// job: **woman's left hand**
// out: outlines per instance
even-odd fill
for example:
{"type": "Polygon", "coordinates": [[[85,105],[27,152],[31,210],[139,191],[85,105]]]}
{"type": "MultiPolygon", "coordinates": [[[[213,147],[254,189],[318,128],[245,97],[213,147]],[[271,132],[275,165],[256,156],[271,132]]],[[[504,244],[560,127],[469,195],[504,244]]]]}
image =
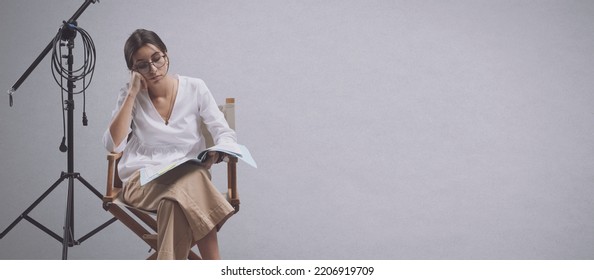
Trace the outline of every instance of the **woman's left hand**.
{"type": "Polygon", "coordinates": [[[207,167],[205,168],[210,169],[213,164],[217,164],[223,161],[225,157],[225,154],[221,152],[211,151],[209,152],[208,152],[206,160],[202,163],[202,166],[207,167]]]}

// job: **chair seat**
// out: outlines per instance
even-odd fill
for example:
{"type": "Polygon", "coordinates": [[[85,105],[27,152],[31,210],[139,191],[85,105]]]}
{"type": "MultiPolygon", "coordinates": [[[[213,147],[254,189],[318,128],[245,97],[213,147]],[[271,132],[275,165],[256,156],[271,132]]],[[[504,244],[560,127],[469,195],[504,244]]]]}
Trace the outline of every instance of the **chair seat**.
{"type": "MultiPolygon", "coordinates": [[[[107,203],[112,203],[124,208],[129,209],[133,209],[136,211],[138,211],[148,215],[155,216],[156,218],[157,212],[155,211],[151,211],[145,210],[128,205],[127,203],[123,201],[122,196],[122,192],[120,191],[113,199],[113,200],[107,203]]],[[[232,202],[229,197],[228,192],[222,192],[220,193],[226,197],[228,202],[232,202]]]]}

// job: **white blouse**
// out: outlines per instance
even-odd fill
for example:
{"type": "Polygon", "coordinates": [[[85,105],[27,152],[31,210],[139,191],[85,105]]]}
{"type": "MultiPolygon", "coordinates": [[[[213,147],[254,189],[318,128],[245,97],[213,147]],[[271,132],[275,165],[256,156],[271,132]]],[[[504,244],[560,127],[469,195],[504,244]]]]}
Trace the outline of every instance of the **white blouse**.
{"type": "MultiPolygon", "coordinates": [[[[131,134],[130,140],[126,139],[116,148],[108,126],[104,134],[103,139],[104,146],[108,151],[118,153],[124,151],[123,155],[118,165],[118,172],[121,179],[125,184],[136,171],[148,166],[155,166],[182,159],[189,159],[196,158],[199,152],[206,148],[204,136],[200,133],[200,123],[204,122],[212,136],[215,144],[228,143],[236,143],[236,136],[234,131],[230,129],[222,113],[219,109],[210,91],[201,79],[182,76],[177,76],[179,82],[177,95],[169,121],[167,125],[152,103],[147,91],[140,91],[135,100],[132,112],[133,118],[130,130],[131,134]]],[[[112,120],[119,110],[123,103],[127,94],[129,85],[121,89],[116,107],[112,113],[112,120]]]]}

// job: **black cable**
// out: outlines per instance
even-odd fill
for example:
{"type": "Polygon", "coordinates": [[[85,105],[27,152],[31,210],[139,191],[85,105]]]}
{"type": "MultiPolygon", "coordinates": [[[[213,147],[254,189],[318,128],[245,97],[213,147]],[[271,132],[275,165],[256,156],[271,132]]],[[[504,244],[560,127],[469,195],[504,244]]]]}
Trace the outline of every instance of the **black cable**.
{"type": "Polygon", "coordinates": [[[52,73],[56,82],[65,90],[69,90],[63,86],[58,80],[58,75],[72,82],[75,82],[84,79],[88,76],[89,81],[83,85],[81,90],[73,92],[73,94],[78,94],[84,92],[92,80],[95,68],[96,50],[92,39],[88,32],[74,24],[65,23],[59,30],[53,41],[52,64],[52,73]],[[64,46],[61,42],[63,35],[68,32],[75,32],[80,35],[83,46],[83,64],[78,69],[74,69],[70,72],[67,67],[65,67],[60,62],[61,52],[60,47],[64,46]]]}
{"type": "MultiPolygon", "coordinates": [[[[66,128],[65,111],[66,110],[62,109],[63,130],[63,137],[60,144],[59,149],[62,153],[67,152],[68,148],[66,145],[66,128]]],[[[65,104],[64,99],[63,78],[60,79],[61,95],[61,106],[65,106],[63,105],[65,104]]],[[[60,52],[60,63],[62,63],[61,49],[60,52]]]]}
{"type": "MultiPolygon", "coordinates": [[[[67,109],[75,104],[66,104],[64,100],[64,92],[72,90],[73,95],[83,93],[83,125],[87,127],[88,121],[86,114],[86,90],[91,83],[95,68],[96,55],[96,51],[93,40],[86,30],[77,26],[76,22],[70,23],[64,21],[64,25],[60,27],[52,42],[52,55],[51,68],[54,79],[61,89],[62,101],[63,105],[65,105],[67,109]],[[74,48],[74,39],[79,33],[83,47],[83,63],[79,68],[70,70],[68,66],[72,65],[71,61],[67,61],[66,67],[63,62],[63,58],[74,59],[68,55],[64,56],[62,52],[62,47],[74,48]],[[83,79],[83,87],[78,91],[74,91],[74,83],[83,79]],[[67,81],[67,86],[64,88],[64,80],[67,81]],[[66,44],[61,41],[68,41],[66,44]]],[[[64,107],[62,112],[63,124],[63,138],[60,147],[60,151],[68,151],[65,142],[66,128],[65,111],[64,107]]]]}

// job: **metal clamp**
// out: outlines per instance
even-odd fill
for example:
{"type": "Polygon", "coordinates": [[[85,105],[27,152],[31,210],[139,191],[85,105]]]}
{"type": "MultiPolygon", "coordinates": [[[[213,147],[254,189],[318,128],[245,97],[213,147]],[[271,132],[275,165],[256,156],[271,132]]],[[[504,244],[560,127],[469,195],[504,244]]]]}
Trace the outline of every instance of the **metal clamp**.
{"type": "Polygon", "coordinates": [[[15,89],[13,88],[12,88],[7,91],[7,92],[9,96],[9,104],[11,108],[13,105],[13,94],[15,93],[15,89]]]}

